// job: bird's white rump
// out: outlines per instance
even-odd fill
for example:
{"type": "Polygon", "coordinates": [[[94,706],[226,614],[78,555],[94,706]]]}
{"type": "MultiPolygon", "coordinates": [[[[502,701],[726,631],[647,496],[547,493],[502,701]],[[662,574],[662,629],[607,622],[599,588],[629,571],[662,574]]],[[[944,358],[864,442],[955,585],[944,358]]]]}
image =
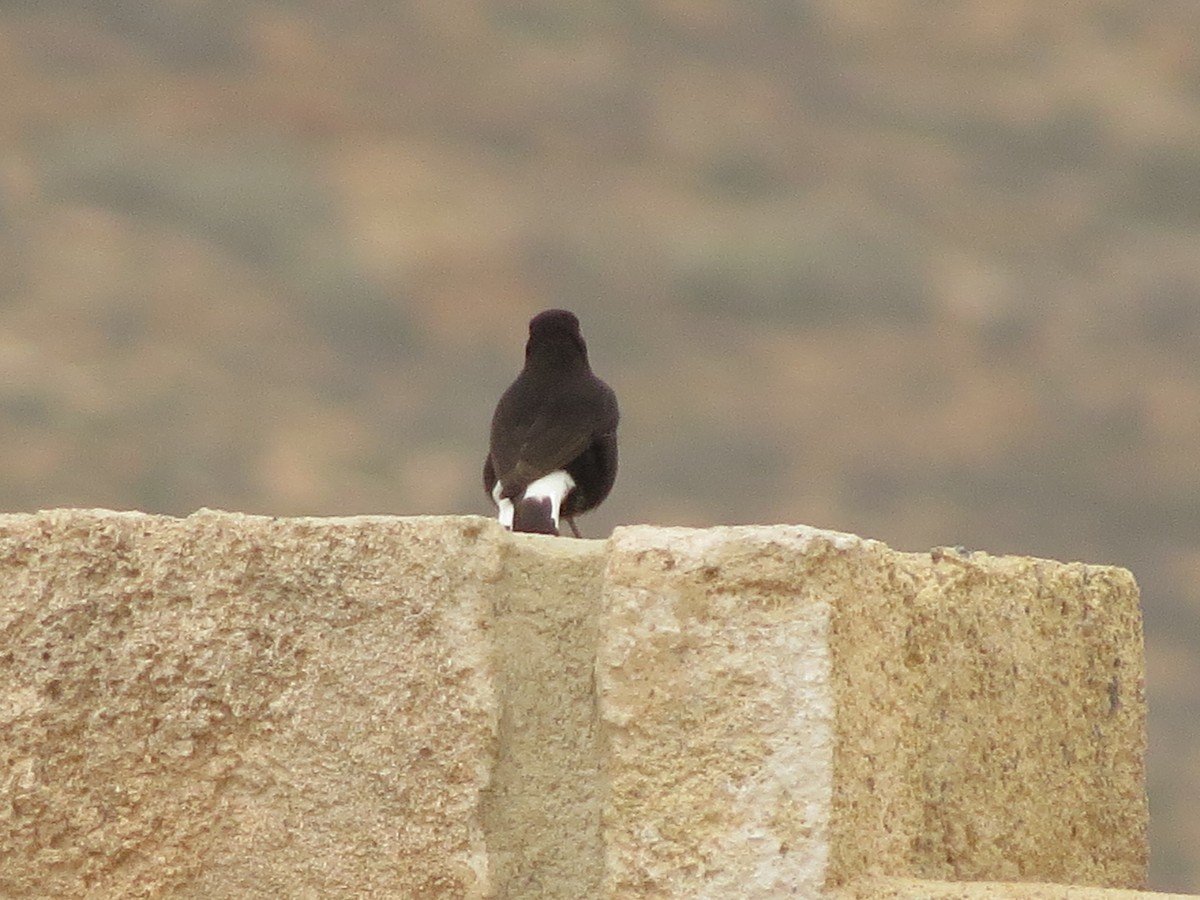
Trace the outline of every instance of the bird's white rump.
{"type": "MultiPolygon", "coordinates": [[[[566,497],[575,486],[575,480],[564,470],[556,470],[530,483],[519,501],[528,499],[549,500],[551,505],[551,515],[555,528],[559,527],[560,510],[566,497]]],[[[515,508],[513,500],[501,496],[504,490],[504,484],[498,480],[491,493],[498,507],[498,518],[501,526],[512,530],[515,508]]]]}

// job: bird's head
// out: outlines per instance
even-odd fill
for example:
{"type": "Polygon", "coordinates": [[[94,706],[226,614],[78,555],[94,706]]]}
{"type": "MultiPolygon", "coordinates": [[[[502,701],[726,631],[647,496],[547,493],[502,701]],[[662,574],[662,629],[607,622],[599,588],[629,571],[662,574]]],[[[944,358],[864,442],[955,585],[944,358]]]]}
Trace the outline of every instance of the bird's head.
{"type": "Polygon", "coordinates": [[[566,359],[580,359],[586,363],[587,359],[587,349],[580,330],[579,320],[572,312],[560,309],[551,309],[542,312],[532,318],[529,324],[529,338],[526,345],[526,361],[534,355],[566,359]]]}

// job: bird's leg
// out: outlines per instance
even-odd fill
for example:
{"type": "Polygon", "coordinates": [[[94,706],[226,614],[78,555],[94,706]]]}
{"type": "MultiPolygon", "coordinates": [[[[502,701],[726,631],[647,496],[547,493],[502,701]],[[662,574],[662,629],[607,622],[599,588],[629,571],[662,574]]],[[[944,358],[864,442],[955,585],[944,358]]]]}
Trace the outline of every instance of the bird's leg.
{"type": "Polygon", "coordinates": [[[582,537],[576,525],[573,517],[564,517],[565,521],[570,525],[572,532],[575,538],[580,538],[582,537]]]}

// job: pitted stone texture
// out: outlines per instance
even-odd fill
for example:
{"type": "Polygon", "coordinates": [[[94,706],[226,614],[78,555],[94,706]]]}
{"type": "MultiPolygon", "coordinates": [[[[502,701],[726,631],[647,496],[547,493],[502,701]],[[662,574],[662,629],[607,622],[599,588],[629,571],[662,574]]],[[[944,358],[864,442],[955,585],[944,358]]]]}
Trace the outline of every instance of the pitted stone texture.
{"type": "Polygon", "coordinates": [[[336,896],[481,897],[489,888],[479,809],[489,772],[497,717],[485,633],[498,567],[498,528],[476,519],[281,520],[203,512],[183,520],[128,513],[62,511],[0,517],[0,772],[0,895],[7,897],[301,897],[336,896]]]}
{"type": "Polygon", "coordinates": [[[1172,894],[1045,883],[949,882],[893,878],[862,879],[832,894],[833,900],[1187,900],[1191,895],[1172,894]]]}
{"type": "Polygon", "coordinates": [[[502,581],[497,585],[493,631],[496,683],[501,708],[495,775],[485,797],[484,820],[497,896],[517,900],[600,898],[604,860],[600,811],[600,755],[594,679],[594,661],[598,635],[601,589],[607,546],[603,541],[562,539],[543,535],[507,534],[502,546],[502,581]]]}
{"type": "Polygon", "coordinates": [[[942,879],[933,896],[997,896],[952,879],[1139,887],[1146,866],[1142,646],[1136,585],[1124,570],[947,551],[907,555],[856,537],[792,526],[693,529],[619,528],[608,543],[509,534],[483,518],[283,520],[204,512],[183,520],[134,514],[66,511],[0,518],[0,897],[687,897],[868,896],[919,882],[865,882],[871,876],[942,879]]]}
{"type": "Polygon", "coordinates": [[[1144,886],[1147,855],[1144,777],[1145,733],[1144,664],[1138,591],[1131,575],[1123,569],[944,550],[908,555],[865,542],[857,551],[825,557],[826,579],[838,586],[831,642],[837,709],[837,749],[830,883],[838,884],[872,873],[954,881],[1032,881],[1131,888],[1144,886]]]}
{"type": "Polygon", "coordinates": [[[824,881],[833,757],[833,702],[828,653],[830,594],[804,576],[810,548],[853,539],[794,526],[697,529],[631,527],[614,531],[606,575],[596,677],[607,748],[604,822],[607,857],[605,896],[694,898],[817,896],[824,881]]]}
{"type": "Polygon", "coordinates": [[[619,529],[612,538],[598,665],[601,713],[609,748],[607,813],[608,885],[618,896],[769,896],[821,882],[833,888],[872,873],[937,879],[1034,881],[1139,888],[1145,877],[1147,812],[1144,788],[1145,717],[1141,625],[1136,585],[1128,572],[1114,568],[943,551],[908,555],[852,536],[782,526],[773,528],[619,529]],[[829,820],[811,813],[832,777],[829,820]]]}

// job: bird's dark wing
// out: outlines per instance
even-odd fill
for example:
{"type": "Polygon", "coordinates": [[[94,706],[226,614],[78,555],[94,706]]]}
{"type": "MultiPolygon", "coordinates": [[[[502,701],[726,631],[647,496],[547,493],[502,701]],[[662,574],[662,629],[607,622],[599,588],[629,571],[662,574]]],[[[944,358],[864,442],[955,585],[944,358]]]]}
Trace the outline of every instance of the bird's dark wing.
{"type": "Polygon", "coordinates": [[[522,447],[513,471],[517,478],[526,484],[556,470],[563,468],[583,452],[591,442],[592,434],[588,422],[578,422],[574,428],[571,423],[556,420],[536,423],[522,447]]]}
{"type": "Polygon", "coordinates": [[[483,479],[485,492],[490,496],[497,480],[492,457],[489,453],[484,462],[483,473],[483,479]]]}
{"type": "Polygon", "coordinates": [[[616,429],[616,401],[611,389],[596,379],[585,384],[586,389],[566,392],[550,397],[525,431],[517,456],[509,471],[499,476],[505,485],[505,496],[518,493],[532,481],[554,471],[565,467],[583,453],[598,435],[616,429]]]}

